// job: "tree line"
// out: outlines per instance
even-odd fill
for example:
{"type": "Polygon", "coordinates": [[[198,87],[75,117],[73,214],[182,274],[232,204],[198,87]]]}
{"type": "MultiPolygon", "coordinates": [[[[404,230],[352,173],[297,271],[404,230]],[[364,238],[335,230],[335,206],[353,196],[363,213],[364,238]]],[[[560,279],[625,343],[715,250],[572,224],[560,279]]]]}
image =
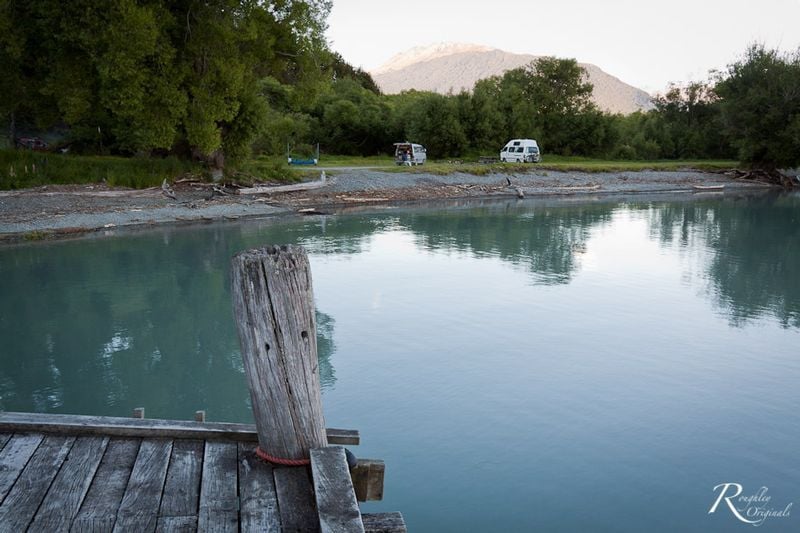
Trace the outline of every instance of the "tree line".
{"type": "Polygon", "coordinates": [[[591,101],[592,87],[576,59],[542,58],[528,65],[478,82],[473,90],[444,95],[411,90],[397,95],[383,95],[367,72],[354,67],[330,49],[323,35],[331,5],[330,0],[205,0],[76,0],[72,2],[0,0],[0,111],[6,118],[11,139],[20,131],[63,131],[72,151],[155,156],[169,154],[208,161],[218,166],[260,154],[308,154],[318,143],[323,153],[363,156],[389,153],[393,142],[408,140],[425,144],[432,158],[460,158],[495,154],[509,138],[536,138],[545,153],[624,159],[676,159],[735,158],[755,166],[784,167],[800,164],[800,50],[786,55],[755,44],[722,72],[713,73],[707,82],[672,87],[654,100],[654,110],[624,116],[603,112],[591,101]]]}
{"type": "Polygon", "coordinates": [[[537,138],[544,154],[573,155],[619,159],[737,159],[746,164],[766,168],[785,168],[800,165],[800,50],[786,55],[754,44],[724,71],[712,73],[708,81],[691,83],[685,86],[671,85],[666,92],[653,98],[653,110],[625,115],[606,113],[591,102],[592,87],[575,59],[541,58],[528,65],[478,82],[472,91],[445,95],[411,90],[397,95],[382,95],[349,79],[337,84],[307,112],[293,115],[300,137],[322,143],[336,153],[367,155],[385,151],[393,141],[408,139],[426,145],[433,157],[446,158],[481,155],[496,155],[509,138],[537,138]]]}

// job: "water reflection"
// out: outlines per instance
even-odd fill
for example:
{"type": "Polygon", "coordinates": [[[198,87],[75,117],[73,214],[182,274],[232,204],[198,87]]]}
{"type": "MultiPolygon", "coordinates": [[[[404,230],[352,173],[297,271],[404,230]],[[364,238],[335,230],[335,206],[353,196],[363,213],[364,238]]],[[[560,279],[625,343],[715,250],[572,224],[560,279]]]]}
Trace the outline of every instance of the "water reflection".
{"type": "Polygon", "coordinates": [[[742,326],[758,318],[773,316],[785,327],[800,327],[800,249],[800,195],[768,194],[755,197],[750,196],[693,202],[660,204],[649,210],[651,230],[663,243],[680,245],[686,247],[702,244],[711,254],[705,265],[710,293],[732,325],[742,326]]]}
{"type": "MultiPolygon", "coordinates": [[[[210,417],[219,420],[246,419],[248,398],[244,384],[243,368],[233,321],[229,291],[229,259],[236,251],[259,244],[238,232],[220,228],[206,228],[198,232],[175,230],[109,239],[95,239],[30,246],[9,247],[0,252],[0,291],[3,295],[0,306],[0,409],[13,410],[79,412],[124,415],[137,405],[147,405],[149,416],[190,418],[195,409],[208,409],[210,417]],[[229,391],[236,391],[233,401],[229,391]]],[[[336,380],[332,362],[334,318],[318,311],[321,378],[324,387],[332,387],[336,380]]]]}
{"type": "MultiPolygon", "coordinates": [[[[800,327],[800,264],[798,207],[800,196],[770,196],[673,202],[619,204],[612,201],[570,205],[542,202],[489,205],[471,209],[402,211],[364,215],[323,217],[282,224],[256,222],[195,228],[174,228],[112,238],[12,246],[0,250],[0,409],[126,415],[134,406],[147,405],[150,417],[190,418],[195,409],[206,409],[213,420],[249,420],[247,395],[229,296],[229,260],[238,250],[270,243],[301,243],[313,256],[342,258],[344,270],[348,260],[370,251],[375,235],[409,231],[417,248],[435,254],[464,253],[478,259],[488,257],[522,268],[534,284],[566,286],[581,270],[581,257],[597,230],[614,231],[615,212],[645,213],[652,241],[689,250],[706,250],[709,256],[701,258],[711,297],[735,326],[766,316],[775,316],[784,327],[800,327]]],[[[325,389],[336,387],[334,317],[317,310],[321,382],[325,389]]]]}
{"type": "Polygon", "coordinates": [[[335,371],[331,359],[336,350],[334,339],[334,332],[335,320],[331,316],[316,310],[317,342],[320,380],[323,390],[333,387],[336,381],[335,371]]]}
{"type": "Polygon", "coordinates": [[[615,205],[609,203],[574,206],[535,206],[507,205],[502,208],[486,208],[463,212],[408,215],[400,219],[400,224],[412,231],[417,237],[421,246],[430,250],[454,250],[471,253],[477,256],[495,256],[516,265],[524,265],[531,273],[535,282],[545,284],[559,284],[568,283],[572,275],[579,267],[579,255],[585,250],[588,239],[594,227],[610,222],[615,205]]]}

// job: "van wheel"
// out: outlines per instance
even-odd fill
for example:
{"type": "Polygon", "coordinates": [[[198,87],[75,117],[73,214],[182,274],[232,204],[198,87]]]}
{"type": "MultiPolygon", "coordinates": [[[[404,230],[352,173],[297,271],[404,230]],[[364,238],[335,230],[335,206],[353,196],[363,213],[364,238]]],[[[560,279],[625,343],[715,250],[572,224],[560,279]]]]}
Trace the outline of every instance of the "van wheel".
{"type": "Polygon", "coordinates": [[[505,158],[501,158],[501,162],[504,163],[506,163],[507,162],[505,158]]]}

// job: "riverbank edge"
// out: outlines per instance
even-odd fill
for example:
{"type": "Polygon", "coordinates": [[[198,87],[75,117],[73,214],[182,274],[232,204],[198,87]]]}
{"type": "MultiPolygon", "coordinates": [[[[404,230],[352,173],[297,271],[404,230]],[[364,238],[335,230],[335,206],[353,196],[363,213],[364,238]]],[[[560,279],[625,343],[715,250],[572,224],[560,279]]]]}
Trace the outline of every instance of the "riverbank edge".
{"type": "MultiPolygon", "coordinates": [[[[91,213],[72,213],[84,220],[82,224],[71,226],[59,226],[55,215],[38,222],[39,228],[0,232],[0,245],[46,240],[57,240],[82,237],[93,234],[117,235],[120,230],[138,230],[167,225],[178,226],[256,219],[286,219],[314,215],[333,215],[365,210],[418,205],[440,201],[455,202],[528,198],[557,199],[677,194],[707,197],[732,192],[778,189],[772,185],[726,178],[722,173],[686,169],[681,172],[705,173],[716,184],[720,181],[725,187],[721,189],[698,189],[695,182],[680,183],[670,182],[659,188],[646,179],[610,189],[599,189],[583,185],[556,188],[524,186],[489,187],[486,191],[465,189],[463,194],[442,194],[441,187],[455,187],[452,183],[447,185],[440,183],[412,187],[415,193],[404,197],[385,198],[387,192],[407,191],[407,189],[378,188],[367,191],[355,191],[344,201],[341,195],[332,196],[322,192],[300,202],[290,194],[279,196],[254,208],[253,198],[235,196],[222,206],[218,205],[196,208],[179,216],[157,217],[158,212],[168,208],[156,207],[145,210],[137,209],[141,214],[139,218],[126,221],[122,211],[107,210],[91,213]],[[149,215],[156,218],[141,220],[149,215]]],[[[623,175],[639,178],[648,175],[647,171],[607,173],[616,179],[623,175]]],[[[52,192],[38,193],[35,189],[15,192],[18,197],[36,198],[37,194],[58,195],[52,192]]],[[[0,227],[12,225],[0,218],[0,227]]],[[[131,189],[130,195],[140,194],[131,189]]],[[[677,175],[682,171],[668,171],[677,175]]],[[[459,187],[475,187],[466,184],[459,187]]]]}

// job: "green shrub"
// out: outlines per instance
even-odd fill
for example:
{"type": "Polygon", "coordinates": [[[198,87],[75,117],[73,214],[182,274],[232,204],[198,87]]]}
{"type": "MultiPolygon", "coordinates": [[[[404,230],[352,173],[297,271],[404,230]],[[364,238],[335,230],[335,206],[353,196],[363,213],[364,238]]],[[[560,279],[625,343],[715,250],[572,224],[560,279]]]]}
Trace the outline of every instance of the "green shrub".
{"type": "Polygon", "coordinates": [[[51,184],[64,184],[105,183],[111,186],[120,186],[134,188],[144,188],[160,185],[164,179],[172,180],[177,177],[188,172],[200,172],[201,168],[194,164],[173,157],[163,158],[131,158],[104,156],[81,156],[6,149],[0,151],[0,189],[19,189],[51,184]]]}

